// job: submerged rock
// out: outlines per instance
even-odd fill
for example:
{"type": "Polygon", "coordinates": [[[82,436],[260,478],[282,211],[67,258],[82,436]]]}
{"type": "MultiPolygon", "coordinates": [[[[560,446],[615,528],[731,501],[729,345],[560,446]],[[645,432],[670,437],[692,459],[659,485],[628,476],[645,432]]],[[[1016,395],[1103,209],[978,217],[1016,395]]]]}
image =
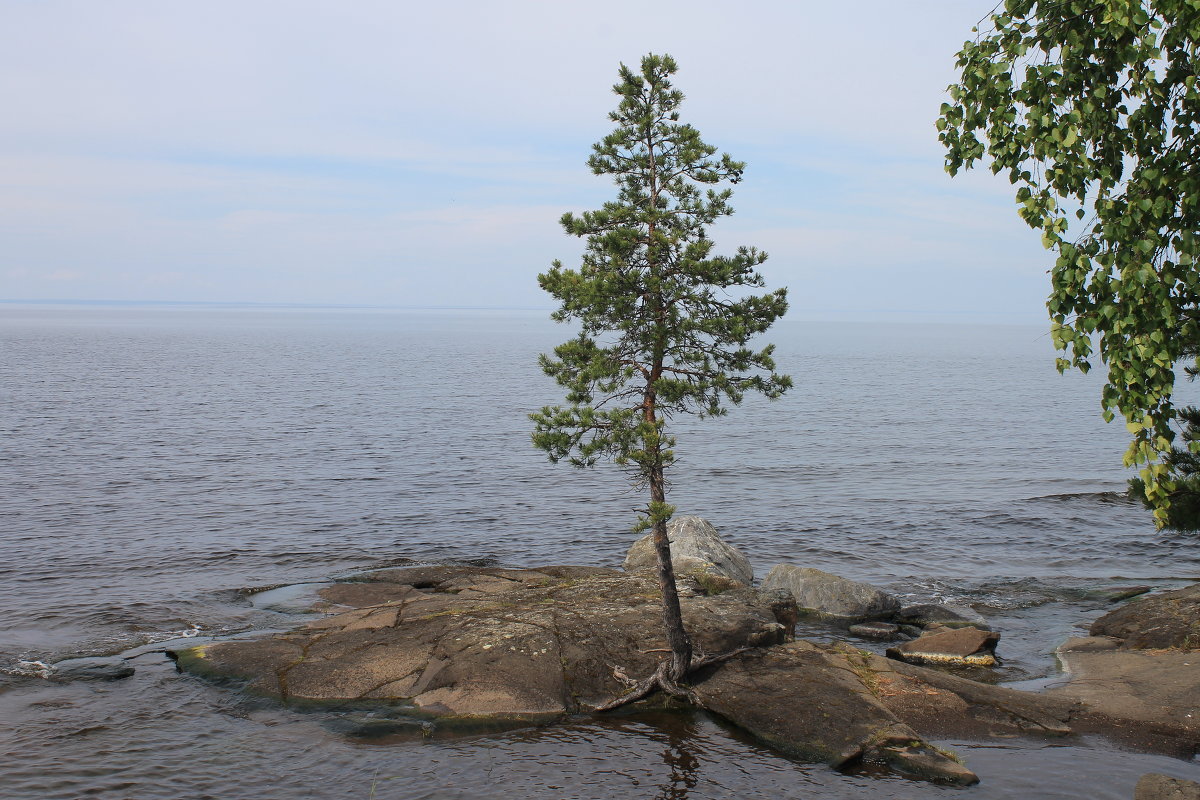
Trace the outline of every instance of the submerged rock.
{"type": "Polygon", "coordinates": [[[1200,649],[1200,583],[1184,588],[1137,599],[1099,618],[1089,629],[1092,636],[1110,636],[1123,640],[1123,647],[1138,649],[1157,648],[1200,649]]]}
{"type": "Polygon", "coordinates": [[[865,638],[879,640],[891,640],[897,638],[900,634],[900,626],[891,623],[875,621],[854,624],[849,626],[849,632],[854,635],[865,638]]]}
{"type": "MultiPolygon", "coordinates": [[[[716,529],[706,520],[697,516],[682,516],[671,519],[667,526],[668,539],[671,545],[672,563],[676,572],[681,575],[691,574],[710,575],[737,581],[748,586],[753,582],[753,570],[749,561],[742,553],[721,539],[716,529]]],[[[638,540],[630,547],[623,565],[628,572],[656,568],[657,556],[650,533],[638,540]]]]}
{"type": "Polygon", "coordinates": [[[979,666],[992,666],[996,665],[995,649],[1000,637],[998,633],[978,630],[974,626],[928,633],[916,639],[888,649],[886,653],[889,658],[916,664],[949,664],[979,666]]]}
{"type": "Polygon", "coordinates": [[[789,592],[795,599],[801,610],[826,618],[845,622],[890,619],[901,609],[900,601],[894,596],[867,584],[856,582],[813,568],[802,568],[787,564],[779,564],[772,568],[762,583],[763,590],[781,589],[789,592]]]}
{"type": "Polygon", "coordinates": [[[51,680],[60,682],[81,681],[115,681],[130,677],[135,674],[135,669],[127,664],[109,659],[93,658],[81,658],[61,661],[55,664],[47,676],[51,680]]]}
{"type": "Polygon", "coordinates": [[[1113,603],[1139,596],[1151,592],[1153,587],[1145,585],[1139,585],[1136,586],[1107,587],[1088,591],[1087,596],[1093,598],[1102,600],[1113,603]]]}
{"type": "Polygon", "coordinates": [[[951,627],[961,627],[972,626],[984,630],[988,629],[988,623],[979,613],[968,607],[948,604],[927,603],[908,606],[901,609],[895,617],[896,622],[924,627],[934,623],[951,627]]]}

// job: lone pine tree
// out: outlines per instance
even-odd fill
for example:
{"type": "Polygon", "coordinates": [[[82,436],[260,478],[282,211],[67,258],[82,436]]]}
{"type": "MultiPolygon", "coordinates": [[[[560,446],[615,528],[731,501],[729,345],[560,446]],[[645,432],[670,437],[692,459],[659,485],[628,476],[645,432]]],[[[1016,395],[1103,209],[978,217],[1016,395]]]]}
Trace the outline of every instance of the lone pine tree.
{"type": "Polygon", "coordinates": [[[669,423],[679,413],[718,418],[752,390],[776,399],[793,384],[788,376],[775,373],[772,344],[755,351],[747,344],[787,311],[786,289],[755,295],[744,290],[765,286],[758,269],[767,255],[747,246],[730,256],[715,255],[705,227],[731,213],[730,190],[711,187],[740,181],[745,166],[702,141],[697,130],[678,121],[683,94],[669,81],[678,68],[671,56],[650,55],[642,59],[640,74],[622,64],[614,91],[621,99],[610,118],[618,127],[595,146],[587,163],[595,175],[611,175],[618,188],[617,198],[595,211],[564,215],[560,222],[568,234],[587,239],[579,269],[567,269],[558,261],[537,279],[561,304],[552,319],[577,322],[579,334],[539,360],[544,371],[566,389],[566,406],[546,407],[534,415],[533,443],[556,462],[564,459],[581,468],[606,458],[624,468],[634,485],[650,495],[634,531],[652,529],[670,658],[615,706],[660,688],[675,694],[686,673],[721,656],[697,657],[683,624],[666,529],[674,508],[666,502],[667,471],[675,461],[669,423]]]}

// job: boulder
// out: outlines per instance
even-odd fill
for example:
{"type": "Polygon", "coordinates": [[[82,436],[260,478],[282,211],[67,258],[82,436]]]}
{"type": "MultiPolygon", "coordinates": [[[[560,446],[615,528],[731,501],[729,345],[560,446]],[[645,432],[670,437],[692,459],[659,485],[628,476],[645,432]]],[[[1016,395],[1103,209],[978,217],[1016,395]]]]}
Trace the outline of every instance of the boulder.
{"type": "Polygon", "coordinates": [[[1200,800],[1200,783],[1188,780],[1175,778],[1157,773],[1149,773],[1142,776],[1135,787],[1134,800],[1200,800]]]}
{"type": "Polygon", "coordinates": [[[997,663],[994,652],[1000,636],[996,633],[968,627],[938,631],[888,649],[885,654],[890,658],[916,664],[949,664],[979,666],[993,666],[997,663]]]}
{"type": "MultiPolygon", "coordinates": [[[[753,570],[747,558],[739,551],[721,539],[716,528],[699,516],[682,516],[671,519],[667,526],[668,539],[671,545],[672,563],[676,572],[681,575],[691,574],[710,575],[733,580],[748,586],[753,582],[753,570]]],[[[647,534],[630,547],[623,565],[625,570],[631,572],[656,568],[657,558],[651,534],[647,534]]]]}
{"type": "Polygon", "coordinates": [[[972,626],[984,630],[989,628],[987,621],[978,613],[969,607],[947,604],[928,603],[906,606],[898,612],[895,619],[899,623],[915,625],[923,627],[935,623],[951,627],[961,627],[972,626]]]}
{"type": "Polygon", "coordinates": [[[1110,636],[1123,640],[1123,647],[1137,649],[1200,649],[1200,583],[1191,586],[1137,599],[1099,618],[1089,629],[1092,636],[1110,636]]]}
{"type": "Polygon", "coordinates": [[[847,622],[854,622],[892,618],[901,606],[897,597],[869,585],[853,581],[813,568],[802,568],[787,564],[779,564],[772,568],[762,583],[763,590],[781,589],[790,592],[801,610],[824,618],[847,622]]]}

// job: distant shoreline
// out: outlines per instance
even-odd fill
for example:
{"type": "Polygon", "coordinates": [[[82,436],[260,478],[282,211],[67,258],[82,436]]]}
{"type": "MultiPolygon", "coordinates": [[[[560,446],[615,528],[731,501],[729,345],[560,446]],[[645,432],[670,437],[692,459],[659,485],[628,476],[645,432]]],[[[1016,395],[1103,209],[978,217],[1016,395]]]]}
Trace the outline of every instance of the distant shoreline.
{"type": "MultiPolygon", "coordinates": [[[[550,307],[528,306],[384,305],[344,303],[269,302],[247,301],[121,300],[51,299],[0,299],[0,307],[51,308],[69,308],[237,310],[404,312],[428,313],[449,312],[468,312],[538,314],[548,318],[554,309],[550,307]]],[[[980,314],[973,310],[957,311],[946,310],[934,311],[883,309],[823,309],[794,307],[780,324],[809,323],[959,325],[1049,328],[1049,320],[1039,314],[980,314]]]]}

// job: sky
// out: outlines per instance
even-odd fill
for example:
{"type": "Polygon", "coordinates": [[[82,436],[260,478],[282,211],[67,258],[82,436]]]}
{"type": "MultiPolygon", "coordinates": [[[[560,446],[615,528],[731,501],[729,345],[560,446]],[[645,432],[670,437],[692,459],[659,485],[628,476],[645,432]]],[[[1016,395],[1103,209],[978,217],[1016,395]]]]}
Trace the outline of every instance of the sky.
{"type": "Polygon", "coordinates": [[[732,199],[736,214],[710,229],[720,251],[753,244],[771,255],[762,269],[770,287],[788,286],[793,319],[876,318],[1034,323],[1044,319],[1051,256],[1016,214],[1011,185],[985,170],[948,177],[934,125],[960,46],[995,0],[868,0],[852,5],[803,2],[533,2],[412,2],[287,0],[179,2],[0,0],[0,300],[164,301],[398,306],[552,308],[535,279],[556,258],[572,265],[583,246],[557,225],[562,212],[593,209],[616,195],[610,178],[593,176],[585,165],[592,144],[610,131],[618,64],[636,65],[646,52],[671,53],[681,66],[674,83],[687,95],[681,114],[712,144],[748,165],[732,199]]]}

